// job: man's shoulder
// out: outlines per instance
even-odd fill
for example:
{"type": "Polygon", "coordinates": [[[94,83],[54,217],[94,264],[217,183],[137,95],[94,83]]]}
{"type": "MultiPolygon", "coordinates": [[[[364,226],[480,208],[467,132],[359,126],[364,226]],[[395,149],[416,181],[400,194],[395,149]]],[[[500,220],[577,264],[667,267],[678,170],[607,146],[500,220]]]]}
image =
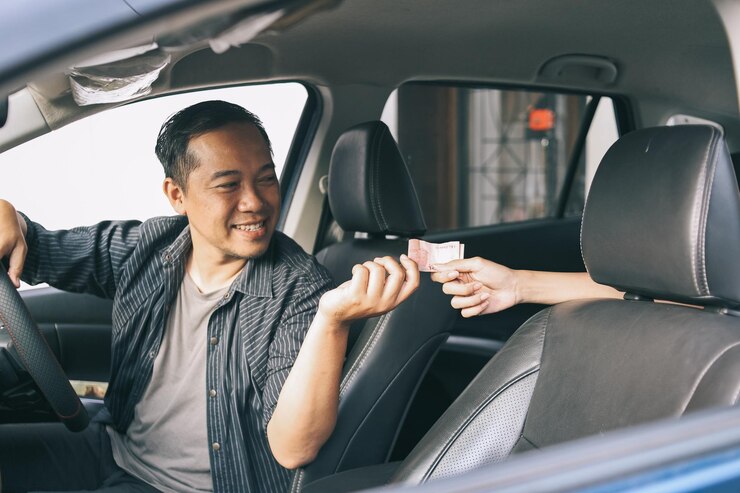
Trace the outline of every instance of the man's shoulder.
{"type": "Polygon", "coordinates": [[[161,216],[148,219],[141,224],[141,227],[153,231],[167,232],[175,230],[179,232],[188,224],[187,217],[182,215],[176,215],[172,216],[161,216]]]}
{"type": "Polygon", "coordinates": [[[331,281],[332,277],[328,270],[316,260],[316,258],[304,251],[302,247],[289,237],[282,232],[276,231],[273,238],[273,263],[275,271],[282,271],[287,277],[301,278],[309,282],[320,282],[331,281]]]}
{"type": "Polygon", "coordinates": [[[178,216],[164,216],[151,218],[140,224],[141,238],[148,242],[157,241],[155,242],[173,240],[188,226],[188,221],[186,216],[176,215],[178,216]]]}

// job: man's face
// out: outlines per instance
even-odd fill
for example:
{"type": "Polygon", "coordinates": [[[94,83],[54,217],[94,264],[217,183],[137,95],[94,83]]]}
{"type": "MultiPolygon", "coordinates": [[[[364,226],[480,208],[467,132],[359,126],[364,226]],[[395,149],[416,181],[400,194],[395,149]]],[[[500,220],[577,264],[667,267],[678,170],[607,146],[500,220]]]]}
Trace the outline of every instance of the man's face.
{"type": "Polygon", "coordinates": [[[185,192],[176,187],[176,197],[168,191],[165,182],[165,191],[178,212],[188,216],[193,243],[193,252],[199,256],[203,255],[217,263],[227,263],[237,259],[248,259],[258,257],[266,251],[275,228],[280,211],[279,185],[270,153],[264,140],[255,126],[248,123],[231,123],[191,139],[189,143],[189,151],[196,160],[197,165],[187,178],[187,187],[185,192]]]}

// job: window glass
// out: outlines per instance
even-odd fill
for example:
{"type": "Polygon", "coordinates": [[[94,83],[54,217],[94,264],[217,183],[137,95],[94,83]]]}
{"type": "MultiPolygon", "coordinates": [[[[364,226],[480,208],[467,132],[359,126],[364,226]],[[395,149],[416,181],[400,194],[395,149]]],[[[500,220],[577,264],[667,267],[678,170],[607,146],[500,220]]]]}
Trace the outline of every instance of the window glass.
{"type": "Polygon", "coordinates": [[[0,196],[49,229],[69,228],[109,219],[145,219],[156,216],[174,214],[161,189],[164,173],[154,153],[155,142],[160,126],[170,115],[192,104],[205,100],[220,99],[241,105],[261,117],[273,146],[275,164],[280,174],[307,98],[306,88],[296,82],[201,91],[163,97],[135,103],[103,112],[78,121],[0,154],[0,196]]]}
{"type": "MultiPolygon", "coordinates": [[[[430,232],[556,216],[564,180],[590,96],[516,90],[486,89],[407,83],[392,95],[382,115],[394,134],[414,180],[430,232]]],[[[566,208],[566,214],[580,213],[588,184],[598,161],[617,135],[612,104],[610,98],[601,98],[593,124],[588,134],[585,151],[580,154],[576,176],[566,208]]]]}
{"type": "Polygon", "coordinates": [[[585,146],[582,158],[578,164],[577,172],[574,178],[574,182],[568,198],[564,212],[566,216],[580,215],[582,213],[586,197],[596,170],[605,153],[618,138],[618,132],[612,99],[602,97],[599,102],[587,134],[585,146]]]}

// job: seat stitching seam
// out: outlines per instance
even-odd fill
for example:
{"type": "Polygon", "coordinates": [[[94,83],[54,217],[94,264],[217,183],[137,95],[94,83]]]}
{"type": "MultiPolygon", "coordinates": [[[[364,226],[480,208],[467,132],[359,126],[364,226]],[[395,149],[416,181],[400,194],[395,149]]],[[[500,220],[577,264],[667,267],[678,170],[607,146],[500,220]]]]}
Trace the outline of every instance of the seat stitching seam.
{"type": "Polygon", "coordinates": [[[378,202],[378,213],[382,221],[383,229],[387,231],[389,228],[388,222],[383,212],[383,208],[381,207],[382,201],[380,198],[382,192],[382,188],[380,186],[380,153],[379,151],[382,145],[382,141],[384,140],[385,136],[385,132],[381,131],[378,138],[380,142],[378,147],[377,156],[377,164],[374,169],[377,176],[378,202]]]}
{"type": "MultiPolygon", "coordinates": [[[[553,309],[551,307],[546,318],[542,333],[542,339],[540,357],[540,365],[541,367],[544,353],[545,338],[546,340],[547,330],[549,326],[549,318],[552,313],[553,309]]],[[[528,410],[525,415],[520,434],[520,437],[526,439],[524,436],[524,431],[525,431],[529,415],[528,410]]],[[[535,382],[535,386],[532,391],[533,396],[536,389],[537,381],[535,382]]]]}
{"type": "Polygon", "coordinates": [[[419,346],[403,365],[392,375],[385,388],[373,398],[373,402],[355,430],[351,435],[339,459],[339,464],[344,461],[350,448],[349,444],[355,440],[359,432],[360,428],[362,428],[384,398],[388,395],[387,393],[396,383],[405,371],[413,358],[423,351],[426,345],[442,336],[446,338],[449,334],[440,333],[425,340],[423,344],[419,346]]]}
{"type": "MultiPolygon", "coordinates": [[[[708,189],[706,199],[703,208],[707,212],[701,216],[702,222],[700,232],[701,237],[699,246],[701,250],[701,254],[700,258],[701,264],[701,273],[704,292],[701,294],[710,295],[706,268],[706,231],[712,194],[713,182],[716,175],[716,158],[710,163],[714,165],[714,172],[709,174],[708,184],[704,187],[708,189]]],[[[716,135],[713,141],[707,150],[707,154],[706,158],[708,167],[710,165],[709,160],[709,155],[714,155],[719,142],[716,135]]]]}
{"type": "Polygon", "coordinates": [[[375,222],[381,229],[385,229],[382,216],[380,212],[379,200],[376,196],[376,192],[377,186],[376,182],[379,171],[379,153],[376,148],[380,145],[377,142],[381,134],[377,131],[373,133],[370,146],[370,153],[371,151],[370,161],[372,164],[370,180],[370,203],[375,222]]]}
{"type": "Polygon", "coordinates": [[[470,424],[498,397],[504,392],[516,384],[539,371],[540,367],[539,364],[527,370],[526,370],[510,380],[482,402],[461,425],[457,427],[448,440],[444,443],[444,447],[440,451],[423,478],[425,482],[436,469],[446,453],[470,424]]]}
{"type": "Polygon", "coordinates": [[[535,444],[530,440],[526,437],[524,436],[523,431],[522,434],[521,433],[520,438],[528,443],[535,449],[539,450],[541,448],[535,444]]]}
{"type": "Polygon", "coordinates": [[[683,406],[682,405],[681,416],[685,413],[688,406],[696,391],[704,378],[709,371],[727,352],[736,347],[740,345],[740,341],[738,341],[727,347],[722,351],[715,356],[704,368],[701,373],[697,378],[683,406]]]}
{"type": "MultiPolygon", "coordinates": [[[[542,349],[540,353],[540,363],[518,375],[515,379],[511,379],[506,385],[490,396],[474,410],[470,417],[463,422],[454,432],[444,445],[431,465],[424,475],[422,480],[426,481],[429,477],[436,469],[447,451],[458,438],[462,432],[491,402],[514,384],[539,371],[541,366],[542,353],[544,349],[544,339],[552,312],[552,307],[548,311],[545,319],[542,323],[543,334],[542,343],[542,349]]],[[[526,416],[522,429],[523,430],[526,423],[526,416]]]]}
{"type": "Polygon", "coordinates": [[[692,222],[690,247],[691,253],[690,257],[692,263],[691,272],[694,288],[698,294],[703,294],[702,287],[699,279],[700,275],[699,271],[699,267],[703,253],[702,245],[700,245],[702,233],[701,230],[704,209],[703,205],[704,193],[698,194],[705,188],[707,179],[708,157],[711,145],[707,147],[704,157],[702,159],[699,178],[695,191],[694,201],[692,213],[692,222]]]}
{"type": "Polygon", "coordinates": [[[339,397],[341,398],[346,392],[346,390],[349,385],[355,378],[358,371],[363,365],[369,354],[375,346],[381,335],[384,331],[390,319],[393,312],[392,311],[380,317],[382,318],[376,325],[371,336],[370,341],[363,349],[360,355],[353,365],[350,368],[346,376],[341,383],[339,397]]]}

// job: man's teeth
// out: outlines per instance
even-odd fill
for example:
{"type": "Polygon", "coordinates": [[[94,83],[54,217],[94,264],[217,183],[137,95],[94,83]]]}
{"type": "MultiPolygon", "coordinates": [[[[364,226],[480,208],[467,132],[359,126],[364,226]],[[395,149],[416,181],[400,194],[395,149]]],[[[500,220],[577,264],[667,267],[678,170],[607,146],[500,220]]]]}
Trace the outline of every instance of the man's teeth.
{"type": "Polygon", "coordinates": [[[235,225],[234,227],[237,229],[244,231],[256,231],[260,229],[264,226],[264,221],[258,223],[247,225],[235,225]]]}

